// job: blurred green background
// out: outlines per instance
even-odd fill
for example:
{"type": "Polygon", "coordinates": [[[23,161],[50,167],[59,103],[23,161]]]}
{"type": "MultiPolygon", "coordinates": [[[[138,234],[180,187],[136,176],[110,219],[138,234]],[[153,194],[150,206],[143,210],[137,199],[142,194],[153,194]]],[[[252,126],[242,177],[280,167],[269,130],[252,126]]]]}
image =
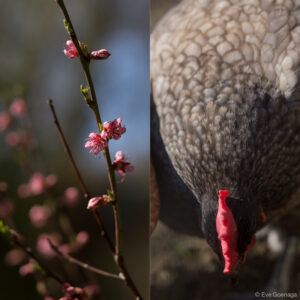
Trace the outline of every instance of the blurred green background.
{"type": "MultiPolygon", "coordinates": [[[[145,0],[65,0],[66,4],[79,39],[88,45],[89,50],[107,48],[112,56],[106,61],[94,62],[91,67],[103,121],[121,117],[127,129],[126,134],[118,141],[111,141],[110,146],[112,156],[118,150],[122,150],[128,154],[129,160],[135,167],[135,171],[127,175],[124,183],[119,185],[120,202],[124,234],[125,257],[129,270],[145,298],[148,299],[149,275],[148,202],[149,176],[149,3],[145,0]]],[[[61,145],[46,102],[46,98],[52,98],[60,121],[79,168],[92,194],[97,195],[104,193],[108,185],[104,160],[89,153],[83,146],[90,132],[97,131],[93,115],[80,95],[79,86],[85,83],[79,60],[66,58],[63,53],[64,44],[68,37],[63,25],[63,15],[54,0],[41,1],[33,0],[2,0],[0,14],[0,41],[1,75],[0,84],[1,96],[0,103],[21,93],[28,105],[33,121],[33,130],[37,137],[42,155],[50,173],[56,174],[59,180],[57,191],[62,193],[65,188],[78,184],[61,145]]],[[[112,257],[103,239],[99,238],[96,223],[91,213],[86,210],[84,200],[80,207],[69,211],[74,228],[78,231],[87,229],[93,236],[80,258],[109,271],[117,271],[112,261],[112,257]]],[[[36,291],[34,278],[30,275],[24,278],[19,276],[17,267],[8,267],[4,262],[3,256],[11,248],[8,242],[0,236],[0,279],[1,299],[14,300],[26,300],[43,299],[36,291]]],[[[17,186],[29,180],[21,171],[17,161],[16,151],[5,144],[4,134],[0,132],[0,181],[8,181],[10,197],[16,195],[17,186]]],[[[28,220],[28,209],[38,200],[14,198],[16,206],[15,218],[16,226],[26,238],[26,242],[34,248],[37,233],[28,220]]],[[[123,282],[116,281],[97,276],[102,293],[100,299],[133,299],[131,293],[123,282]]],[[[63,278],[65,270],[76,272],[68,265],[56,260],[50,264],[63,278]]],[[[105,208],[100,210],[107,228],[113,229],[111,209],[105,208]]],[[[0,104],[0,112],[5,107],[0,104]]],[[[72,276],[65,279],[72,281],[72,276]]]]}

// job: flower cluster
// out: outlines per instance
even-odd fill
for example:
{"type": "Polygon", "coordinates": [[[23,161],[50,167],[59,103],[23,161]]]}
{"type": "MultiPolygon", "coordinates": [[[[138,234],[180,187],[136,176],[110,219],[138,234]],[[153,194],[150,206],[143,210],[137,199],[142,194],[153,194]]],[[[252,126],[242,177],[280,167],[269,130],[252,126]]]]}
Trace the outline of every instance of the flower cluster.
{"type": "MultiPolygon", "coordinates": [[[[64,48],[64,53],[67,57],[72,58],[79,57],[79,54],[72,40],[68,40],[66,43],[65,50],[64,48]]],[[[89,54],[88,55],[90,59],[99,60],[103,60],[109,58],[110,54],[106,49],[102,49],[94,51],[93,51],[89,54]]],[[[83,45],[79,42],[79,44],[82,50],[86,49],[86,47],[85,45],[81,46],[83,45]]]]}
{"type": "Polygon", "coordinates": [[[90,133],[89,138],[89,142],[88,140],[85,144],[85,148],[91,148],[91,152],[96,155],[100,152],[104,150],[108,145],[108,141],[109,139],[113,139],[118,140],[121,136],[123,134],[127,131],[126,130],[125,126],[122,126],[122,118],[118,118],[111,122],[105,122],[104,121],[103,128],[100,134],[94,133],[90,133]]]}
{"type": "Polygon", "coordinates": [[[29,184],[21,184],[18,188],[18,193],[20,197],[25,198],[32,196],[35,196],[40,195],[47,191],[50,188],[57,184],[57,179],[56,175],[52,174],[49,175],[45,177],[44,175],[38,172],[35,172],[31,177],[28,183],[29,184]]]}
{"type": "Polygon", "coordinates": [[[24,100],[20,98],[19,98],[14,99],[14,100],[9,107],[8,111],[4,111],[0,112],[0,132],[7,130],[11,124],[13,120],[13,117],[23,117],[25,114],[27,110],[25,101],[24,100]]]}

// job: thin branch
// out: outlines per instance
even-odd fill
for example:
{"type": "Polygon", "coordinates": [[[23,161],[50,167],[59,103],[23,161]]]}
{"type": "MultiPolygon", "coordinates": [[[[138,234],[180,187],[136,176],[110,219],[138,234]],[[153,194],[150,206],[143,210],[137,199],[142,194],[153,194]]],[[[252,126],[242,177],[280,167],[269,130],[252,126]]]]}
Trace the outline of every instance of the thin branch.
{"type": "MultiPolygon", "coordinates": [[[[57,0],[57,2],[62,11],[69,28],[68,33],[77,50],[86,80],[90,90],[91,94],[91,98],[89,104],[88,102],[89,107],[93,110],[96,120],[99,131],[101,132],[102,127],[102,123],[96,94],[93,81],[91,76],[90,69],[90,62],[89,58],[85,56],[81,48],[74,28],[63,0],[57,0]]],[[[114,254],[123,256],[122,239],[121,220],[119,206],[115,205],[115,214],[114,212],[116,226],[115,235],[116,240],[114,254]]],[[[118,202],[118,196],[115,175],[112,165],[110,156],[109,147],[104,150],[103,154],[106,160],[109,181],[110,183],[110,187],[114,195],[115,202],[118,202]]]]}
{"type": "MultiPolygon", "coordinates": [[[[60,138],[68,157],[70,161],[76,176],[81,186],[85,198],[88,200],[90,199],[90,196],[87,188],[81,176],[70,149],[64,135],[57,117],[53,102],[50,98],[46,101],[50,108],[53,117],[53,121],[59,133],[60,138]]],[[[93,211],[93,212],[97,222],[100,229],[101,236],[103,236],[106,240],[111,250],[114,252],[114,247],[112,242],[109,237],[107,232],[104,227],[100,216],[98,212],[94,210],[93,211]]]]}
{"type": "MultiPolygon", "coordinates": [[[[113,169],[110,156],[109,147],[107,147],[103,153],[105,157],[106,161],[111,191],[113,192],[114,197],[113,210],[114,208],[115,232],[115,238],[116,242],[114,251],[112,251],[115,257],[116,262],[121,270],[125,269],[127,272],[123,272],[126,278],[126,282],[128,286],[132,291],[136,297],[136,299],[142,299],[142,298],[133,281],[130,276],[128,271],[125,266],[123,259],[122,234],[121,220],[116,181],[114,169],[113,169]]],[[[63,0],[55,0],[58,4],[61,9],[67,23],[68,27],[68,31],[69,35],[77,50],[86,80],[89,88],[91,92],[91,103],[88,103],[89,107],[93,110],[97,123],[98,128],[101,133],[102,123],[99,109],[95,90],[92,78],[90,72],[90,61],[89,57],[85,56],[80,46],[80,44],[75,32],[74,28],[63,0]]]]}
{"type": "Polygon", "coordinates": [[[108,277],[117,279],[124,280],[124,277],[121,275],[119,275],[107,272],[97,268],[89,265],[71,256],[60,251],[58,247],[52,243],[52,242],[49,238],[48,240],[49,244],[52,249],[61,257],[71,263],[81,267],[95,273],[108,277]]]}
{"type": "Polygon", "coordinates": [[[6,228],[9,232],[12,237],[15,244],[20,247],[23,251],[27,253],[27,255],[37,262],[44,272],[46,277],[51,278],[58,282],[58,283],[62,284],[65,282],[61,279],[55,274],[42,263],[39,259],[33,252],[32,250],[23,243],[21,235],[11,228],[6,225],[6,228]]]}

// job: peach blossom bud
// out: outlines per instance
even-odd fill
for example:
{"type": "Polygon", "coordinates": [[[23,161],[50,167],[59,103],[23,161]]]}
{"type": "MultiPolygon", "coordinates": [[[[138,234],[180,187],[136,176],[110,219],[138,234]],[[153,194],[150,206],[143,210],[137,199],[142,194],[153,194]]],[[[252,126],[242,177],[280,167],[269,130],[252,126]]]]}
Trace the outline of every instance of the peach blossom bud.
{"type": "Polygon", "coordinates": [[[88,204],[87,209],[92,210],[94,210],[100,208],[110,202],[109,196],[105,194],[103,196],[99,197],[94,197],[89,200],[88,204]]]}
{"type": "Polygon", "coordinates": [[[94,51],[90,53],[90,58],[96,60],[101,60],[109,58],[111,54],[105,49],[99,49],[101,50],[94,51]]]}

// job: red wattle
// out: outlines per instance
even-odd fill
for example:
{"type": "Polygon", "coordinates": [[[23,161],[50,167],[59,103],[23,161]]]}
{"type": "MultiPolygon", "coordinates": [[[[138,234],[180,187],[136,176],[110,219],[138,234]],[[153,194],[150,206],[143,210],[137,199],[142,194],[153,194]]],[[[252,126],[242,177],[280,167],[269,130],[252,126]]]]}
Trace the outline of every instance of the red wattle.
{"type": "Polygon", "coordinates": [[[266,222],[266,216],[264,212],[262,207],[260,207],[261,221],[262,223],[266,222]]]}
{"type": "Polygon", "coordinates": [[[219,239],[221,243],[222,252],[224,259],[225,264],[224,268],[223,273],[228,274],[233,273],[240,262],[240,257],[237,251],[237,227],[233,216],[231,212],[226,203],[226,199],[229,193],[227,190],[219,190],[219,198],[218,211],[216,219],[216,227],[219,239]]]}

